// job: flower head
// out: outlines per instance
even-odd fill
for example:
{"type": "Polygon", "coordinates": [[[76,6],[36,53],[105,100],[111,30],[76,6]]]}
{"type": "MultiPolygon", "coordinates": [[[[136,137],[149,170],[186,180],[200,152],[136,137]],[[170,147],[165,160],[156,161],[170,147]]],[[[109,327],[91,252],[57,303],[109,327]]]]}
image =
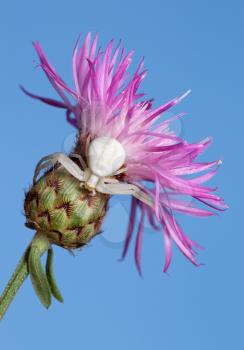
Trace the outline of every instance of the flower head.
{"type": "Polygon", "coordinates": [[[120,43],[115,48],[112,39],[104,51],[97,49],[97,35],[92,41],[90,32],[79,49],[79,39],[75,46],[72,63],[75,88],[71,90],[50,64],[45,56],[39,43],[33,43],[40,59],[40,65],[51,83],[61,98],[62,102],[51,99],[37,96],[25,91],[29,95],[53,106],[66,109],[67,121],[79,130],[79,138],[84,145],[91,139],[106,137],[118,141],[125,152],[125,171],[121,180],[136,187],[149,198],[152,198],[152,206],[139,198],[132,197],[128,228],[122,256],[125,257],[135,229],[137,229],[135,248],[135,258],[137,269],[141,272],[140,262],[143,230],[146,216],[152,227],[163,232],[166,254],[164,272],[168,270],[171,261],[172,253],[171,245],[173,240],[180,250],[193,264],[198,265],[195,256],[195,250],[201,247],[189,238],[183,231],[176,220],[174,213],[179,212],[194,216],[207,217],[215,214],[214,210],[223,210],[227,208],[222,199],[213,193],[215,189],[204,186],[203,183],[211,178],[216,172],[220,161],[206,162],[196,162],[197,157],[204,151],[211,142],[211,138],[195,143],[189,143],[176,135],[170,128],[170,124],[177,118],[181,118],[183,114],[177,115],[170,119],[161,121],[162,114],[181,101],[188,93],[174,99],[156,108],[152,107],[152,100],[143,99],[144,94],[137,91],[147,72],[143,68],[143,59],[132,76],[128,76],[127,72],[131,62],[133,50],[126,54],[120,43]],[[139,210],[141,217],[137,226],[136,222],[136,215],[139,210]],[[182,195],[194,200],[181,200],[182,195]],[[198,207],[197,203],[204,204],[206,208],[198,207]]]}

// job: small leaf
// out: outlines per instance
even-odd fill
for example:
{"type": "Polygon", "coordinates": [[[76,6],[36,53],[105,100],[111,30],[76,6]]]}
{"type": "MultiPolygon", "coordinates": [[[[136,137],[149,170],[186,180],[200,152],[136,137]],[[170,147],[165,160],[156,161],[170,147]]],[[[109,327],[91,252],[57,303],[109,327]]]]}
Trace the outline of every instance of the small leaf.
{"type": "Polygon", "coordinates": [[[49,308],[49,307],[51,303],[51,292],[48,280],[42,266],[41,261],[41,255],[40,250],[35,245],[31,246],[28,258],[28,263],[29,271],[33,287],[39,299],[40,300],[44,307],[49,308]]]}
{"type": "Polygon", "coordinates": [[[46,267],[46,273],[49,284],[53,295],[59,302],[63,302],[63,298],[57,286],[57,284],[54,276],[53,267],[53,256],[54,258],[53,249],[51,248],[49,248],[48,253],[46,267]]]}

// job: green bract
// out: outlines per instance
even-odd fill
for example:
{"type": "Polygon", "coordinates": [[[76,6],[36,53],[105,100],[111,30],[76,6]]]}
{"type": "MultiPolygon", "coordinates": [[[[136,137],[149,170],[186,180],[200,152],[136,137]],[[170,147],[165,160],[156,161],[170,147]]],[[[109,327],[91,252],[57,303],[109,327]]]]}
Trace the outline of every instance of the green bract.
{"type": "Polygon", "coordinates": [[[52,169],[42,176],[37,183],[32,186],[26,196],[24,205],[27,222],[27,226],[46,236],[51,243],[55,244],[68,249],[73,249],[78,248],[84,245],[100,231],[102,220],[105,214],[108,200],[108,196],[97,192],[95,196],[81,186],[79,181],[67,172],[62,166],[52,169]]]}

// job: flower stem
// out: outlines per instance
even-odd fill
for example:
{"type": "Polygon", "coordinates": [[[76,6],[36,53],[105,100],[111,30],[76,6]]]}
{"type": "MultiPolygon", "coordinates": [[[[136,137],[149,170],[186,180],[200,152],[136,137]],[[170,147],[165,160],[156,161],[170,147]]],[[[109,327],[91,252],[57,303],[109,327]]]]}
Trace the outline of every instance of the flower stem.
{"type": "Polygon", "coordinates": [[[48,240],[44,235],[37,233],[23,255],[16,268],[12,276],[7,285],[0,298],[0,321],[3,318],[7,310],[18,291],[29,274],[28,263],[28,259],[30,247],[34,246],[39,248],[41,255],[49,248],[50,244],[48,240]]]}

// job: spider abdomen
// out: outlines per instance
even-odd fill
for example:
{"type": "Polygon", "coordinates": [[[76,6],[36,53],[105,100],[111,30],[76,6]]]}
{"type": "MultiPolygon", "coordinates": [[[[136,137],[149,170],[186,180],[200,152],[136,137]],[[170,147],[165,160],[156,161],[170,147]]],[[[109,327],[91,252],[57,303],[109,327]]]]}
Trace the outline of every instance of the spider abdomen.
{"type": "Polygon", "coordinates": [[[124,164],[125,160],[125,151],[123,147],[120,142],[115,139],[110,137],[105,136],[103,137],[97,137],[90,143],[88,151],[88,157],[89,167],[92,173],[99,177],[104,177],[112,175],[124,164]]]}

